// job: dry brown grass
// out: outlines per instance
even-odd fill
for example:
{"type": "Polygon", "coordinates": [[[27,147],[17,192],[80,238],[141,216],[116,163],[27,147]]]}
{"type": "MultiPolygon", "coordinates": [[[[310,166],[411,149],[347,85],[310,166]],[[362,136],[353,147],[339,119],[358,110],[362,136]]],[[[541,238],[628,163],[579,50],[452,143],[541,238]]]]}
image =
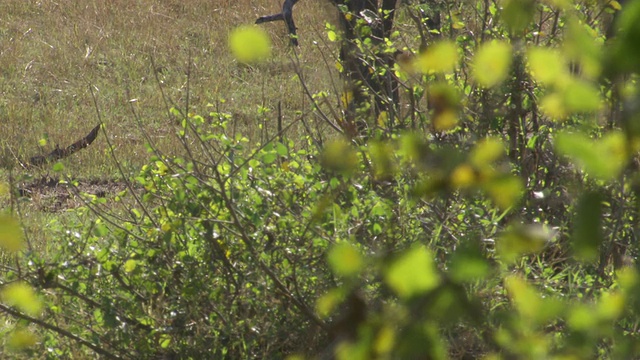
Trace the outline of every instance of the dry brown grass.
{"type": "MultiPolygon", "coordinates": [[[[147,157],[141,130],[145,132],[166,152],[177,147],[174,124],[167,114],[151,63],[153,57],[159,77],[168,96],[177,106],[184,106],[187,90],[187,72],[190,71],[190,111],[204,115],[210,111],[205,104],[225,100],[222,110],[234,114],[234,119],[248,136],[257,136],[257,123],[276,118],[273,113],[262,120],[257,110],[259,105],[274,111],[280,101],[286,121],[292,119],[297,111],[310,109],[291,64],[292,52],[282,23],[264,24],[274,43],[274,55],[262,65],[252,68],[238,65],[229,53],[227,47],[227,33],[235,27],[253,23],[258,16],[279,11],[280,1],[218,0],[166,1],[150,0],[74,1],[70,0],[44,1],[7,0],[0,3],[0,71],[2,78],[0,105],[0,169],[19,169],[18,160],[24,161],[34,155],[50,151],[55,145],[66,146],[89,131],[98,121],[90,89],[96,94],[102,118],[117,154],[132,173],[147,157]],[[138,127],[129,105],[134,98],[133,107],[141,116],[142,125],[138,127]],[[39,150],[38,141],[48,136],[49,143],[39,150]]],[[[327,51],[321,41],[317,47],[312,42],[321,36],[325,21],[331,18],[329,4],[307,0],[296,7],[301,43],[298,51],[306,81],[313,90],[330,89],[330,71],[318,51],[327,51]]],[[[75,177],[104,178],[118,175],[108,154],[106,142],[101,135],[93,145],[65,160],[66,172],[75,177]]]]}

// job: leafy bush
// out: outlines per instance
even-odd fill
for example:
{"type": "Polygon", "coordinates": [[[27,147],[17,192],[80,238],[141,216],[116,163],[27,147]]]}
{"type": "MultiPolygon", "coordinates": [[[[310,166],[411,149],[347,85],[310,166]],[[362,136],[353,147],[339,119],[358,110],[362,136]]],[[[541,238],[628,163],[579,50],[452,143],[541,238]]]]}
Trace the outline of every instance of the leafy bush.
{"type": "MultiPolygon", "coordinates": [[[[361,53],[376,56],[391,52],[402,41],[435,43],[400,67],[382,61],[375,74],[394,74],[403,86],[395,114],[356,109],[367,125],[357,138],[344,116],[351,105],[348,91],[341,96],[343,109],[331,108],[324,94],[308,94],[320,118],[348,136],[326,136],[310,130],[297,139],[284,128],[259,145],[233,131],[233,117],[217,110],[203,117],[173,108],[185,156],[171,157],[149,144],[150,160],[110,204],[104,198],[90,197],[77,215],[84,220],[56,230],[61,240],[52,253],[25,252],[17,267],[3,276],[4,283],[26,280],[41,292],[41,300],[23,283],[3,288],[3,310],[19,323],[13,337],[18,348],[35,343],[33,329],[48,357],[88,356],[76,344],[108,358],[280,358],[291,355],[360,359],[377,358],[633,358],[640,353],[637,328],[640,293],[636,256],[638,170],[635,161],[638,148],[636,65],[621,59],[638,51],[633,35],[640,14],[634,1],[620,12],[618,38],[605,39],[608,29],[598,24],[620,8],[616,1],[604,5],[598,14],[586,4],[506,1],[502,4],[476,3],[477,13],[463,13],[461,4],[441,4],[448,25],[432,33],[421,31],[407,39],[395,32],[381,50],[363,39],[351,39],[361,53]]],[[[425,5],[410,5],[406,17],[436,10],[425,5]]],[[[8,218],[0,224],[15,233],[16,221],[8,218]]],[[[17,235],[3,243],[15,251],[17,235]]],[[[306,122],[304,114],[293,122],[306,122]]]]}

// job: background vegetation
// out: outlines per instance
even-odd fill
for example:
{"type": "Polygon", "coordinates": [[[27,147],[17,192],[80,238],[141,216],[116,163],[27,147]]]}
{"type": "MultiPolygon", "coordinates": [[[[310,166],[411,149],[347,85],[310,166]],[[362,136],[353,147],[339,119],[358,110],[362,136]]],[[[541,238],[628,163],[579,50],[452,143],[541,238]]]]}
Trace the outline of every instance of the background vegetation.
{"type": "Polygon", "coordinates": [[[637,85],[640,3],[609,1],[499,1],[411,3],[399,5],[391,37],[371,42],[369,29],[386,14],[349,14],[357,28],[349,44],[369,74],[399,82],[397,103],[383,111],[372,106],[382,96],[365,83],[344,82],[338,10],[329,3],[303,1],[295,7],[300,47],[291,48],[282,23],[260,25],[272,43],[270,55],[244,64],[236,56],[269,43],[243,34],[229,46],[230,33],[281,7],[280,2],[151,1],[9,2],[0,3],[0,71],[3,77],[0,107],[0,196],[4,210],[0,216],[2,356],[13,358],[404,358],[637,358],[640,290],[637,268],[639,103],[637,85]],[[91,146],[53,165],[29,166],[29,158],[75,142],[98,123],[102,124],[100,137],[91,146]],[[371,101],[354,101],[354,91],[371,101]]]}

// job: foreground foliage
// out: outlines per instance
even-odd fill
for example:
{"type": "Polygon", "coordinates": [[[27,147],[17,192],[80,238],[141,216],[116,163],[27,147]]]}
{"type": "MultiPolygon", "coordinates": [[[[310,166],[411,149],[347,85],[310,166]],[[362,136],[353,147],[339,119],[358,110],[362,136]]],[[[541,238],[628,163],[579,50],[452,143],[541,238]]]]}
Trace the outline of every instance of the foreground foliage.
{"type": "MultiPolygon", "coordinates": [[[[640,306],[640,281],[637,270],[638,172],[635,160],[638,148],[637,63],[625,59],[638,52],[639,2],[628,2],[620,14],[618,38],[610,39],[605,14],[620,11],[620,3],[600,4],[602,11],[594,15],[586,4],[530,2],[478,3],[475,16],[448,7],[448,27],[416,38],[434,43],[405,64],[370,69],[381,76],[392,72],[404,86],[396,112],[373,113],[360,105],[354,112],[368,121],[357,137],[342,114],[353,111],[348,88],[341,98],[343,109],[329,107],[325,94],[308,95],[319,115],[345,136],[327,136],[311,130],[301,139],[287,138],[287,128],[281,128],[260,145],[235,132],[232,116],[217,109],[202,117],[177,109],[170,110],[185,157],[167,156],[149,140],[150,160],[122,193],[110,200],[90,195],[73,225],[51,225],[61,242],[46,256],[23,243],[15,219],[0,217],[4,248],[16,254],[3,279],[1,310],[15,323],[6,345],[31,356],[60,357],[84,356],[89,350],[107,358],[273,358],[289,356],[354,359],[383,358],[633,358],[640,354],[637,325],[640,306]],[[479,33],[460,31],[474,20],[481,24],[479,33]]],[[[352,39],[363,55],[385,53],[366,42],[352,39]]],[[[407,10],[424,14],[438,9],[417,4],[407,10]]],[[[390,53],[402,37],[398,32],[386,44],[390,53]]],[[[337,38],[328,25],[329,38],[337,38]]]]}

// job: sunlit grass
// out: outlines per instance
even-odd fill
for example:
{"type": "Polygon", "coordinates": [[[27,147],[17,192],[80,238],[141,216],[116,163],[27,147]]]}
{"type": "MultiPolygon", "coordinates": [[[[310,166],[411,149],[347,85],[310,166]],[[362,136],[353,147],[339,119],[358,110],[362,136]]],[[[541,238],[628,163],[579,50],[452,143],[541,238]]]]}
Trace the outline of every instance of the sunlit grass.
{"type": "MultiPolygon", "coordinates": [[[[29,2],[10,0],[0,4],[3,20],[0,24],[0,71],[3,77],[0,105],[0,132],[4,135],[1,140],[0,166],[17,169],[32,156],[49,152],[57,145],[64,147],[88,133],[98,121],[98,110],[117,157],[128,171],[134,172],[147,158],[143,133],[148,135],[162,151],[172,152],[180,147],[174,135],[176,122],[167,112],[163,91],[169,106],[184,108],[189,99],[189,112],[205,115],[212,110],[205,105],[223,102],[221,109],[232,114],[237,125],[248,137],[259,136],[259,124],[276,119],[275,111],[280,102],[285,121],[292,119],[300,109],[309,108],[295,73],[294,50],[289,46],[284,25],[279,23],[262,25],[274,42],[273,56],[260,66],[252,67],[238,64],[227,49],[227,37],[232,28],[253,23],[258,16],[278,11],[280,3],[262,4],[246,1],[150,1],[29,2]],[[268,110],[266,114],[258,114],[259,107],[268,110]],[[94,106],[92,91],[99,107],[94,106]]],[[[300,67],[311,90],[330,87],[329,70],[318,53],[319,48],[312,43],[330,16],[320,3],[299,4],[299,21],[306,25],[300,29],[301,46],[297,49],[300,67]]],[[[65,172],[74,177],[119,176],[102,133],[92,146],[64,160],[65,172]]]]}

